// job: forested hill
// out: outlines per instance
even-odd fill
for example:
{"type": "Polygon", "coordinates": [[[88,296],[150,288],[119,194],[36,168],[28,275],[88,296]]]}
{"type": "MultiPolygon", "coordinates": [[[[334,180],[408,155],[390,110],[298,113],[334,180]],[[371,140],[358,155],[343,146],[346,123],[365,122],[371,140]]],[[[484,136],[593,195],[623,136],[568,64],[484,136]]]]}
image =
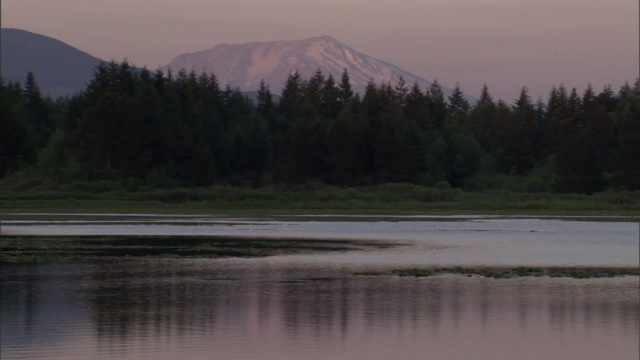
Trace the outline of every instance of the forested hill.
{"type": "Polygon", "coordinates": [[[20,177],[28,173],[61,185],[94,182],[127,184],[131,189],[232,184],[258,186],[272,184],[296,184],[310,181],[342,186],[403,182],[434,186],[451,186],[473,191],[500,189],[528,192],[567,192],[590,193],[608,190],[640,190],[640,81],[616,90],[606,87],[598,92],[589,86],[581,95],[560,85],[551,89],[547,100],[532,101],[525,86],[512,104],[494,101],[485,86],[477,104],[469,104],[459,87],[446,97],[436,81],[427,90],[401,81],[396,84],[369,84],[362,96],[353,94],[347,72],[337,79],[319,72],[306,79],[295,73],[288,78],[277,103],[266,86],[260,86],[256,102],[247,99],[240,90],[219,84],[214,74],[179,73],[171,75],[137,69],[125,62],[113,62],[97,66],[94,77],[84,92],[72,98],[55,101],[43,97],[32,73],[21,84],[10,82],[0,82],[0,178],[20,177]]]}

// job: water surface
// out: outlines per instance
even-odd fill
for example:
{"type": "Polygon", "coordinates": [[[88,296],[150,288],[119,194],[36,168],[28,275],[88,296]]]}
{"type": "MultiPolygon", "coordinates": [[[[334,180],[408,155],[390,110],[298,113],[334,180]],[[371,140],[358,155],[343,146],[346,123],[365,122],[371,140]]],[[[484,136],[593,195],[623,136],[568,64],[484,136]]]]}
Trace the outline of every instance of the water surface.
{"type": "Polygon", "coordinates": [[[395,247],[321,254],[314,253],[243,259],[174,259],[116,258],[87,262],[50,262],[31,264],[0,264],[0,359],[371,359],[638,359],[640,344],[640,279],[636,276],[601,279],[534,278],[494,279],[448,275],[426,278],[353,276],[354,271],[412,266],[455,265],[511,265],[638,266],[638,223],[516,217],[382,218],[374,222],[351,218],[285,217],[249,218],[170,216],[42,216],[4,221],[2,234],[80,235],[176,235],[362,239],[397,243],[395,247]]]}
{"type": "Polygon", "coordinates": [[[308,263],[313,262],[340,265],[382,265],[387,266],[408,265],[493,265],[516,266],[524,265],[567,266],[637,266],[640,255],[638,222],[626,221],[611,222],[553,218],[504,217],[498,216],[425,216],[369,217],[365,219],[354,217],[342,218],[335,216],[329,218],[296,216],[280,217],[245,217],[241,218],[218,216],[93,215],[89,216],[56,215],[55,220],[44,214],[41,218],[5,221],[4,232],[10,234],[55,235],[158,235],[254,237],[363,240],[391,241],[403,246],[377,251],[311,256],[289,256],[280,260],[284,262],[308,263]]]}

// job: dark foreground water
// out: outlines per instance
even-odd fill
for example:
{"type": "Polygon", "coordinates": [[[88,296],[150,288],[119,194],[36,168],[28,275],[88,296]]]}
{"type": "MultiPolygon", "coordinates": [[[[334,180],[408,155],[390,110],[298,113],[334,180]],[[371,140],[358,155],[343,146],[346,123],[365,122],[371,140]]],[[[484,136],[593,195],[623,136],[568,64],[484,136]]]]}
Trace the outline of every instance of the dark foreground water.
{"type": "Polygon", "coordinates": [[[401,247],[320,254],[315,253],[247,259],[150,259],[140,258],[30,264],[0,264],[0,359],[465,359],[638,359],[640,355],[640,279],[636,276],[600,279],[542,278],[491,279],[474,276],[446,275],[423,278],[384,276],[353,276],[355,270],[396,268],[400,265],[500,265],[524,263],[532,265],[638,266],[638,225],[630,222],[596,222],[531,219],[475,219],[460,221],[383,221],[374,223],[343,221],[261,221],[166,224],[123,224],[120,220],[110,225],[91,219],[91,223],[49,224],[16,221],[3,229],[14,233],[35,233],[145,233],[216,234],[288,236],[395,240],[401,247]]]}
{"type": "Polygon", "coordinates": [[[96,264],[61,264],[17,265],[3,267],[0,279],[1,302],[1,359],[429,359],[638,359],[640,335],[638,277],[587,280],[540,278],[493,279],[449,275],[427,278],[381,277],[355,277],[341,269],[283,267],[267,262],[154,259],[150,260],[121,260],[96,264]]]}

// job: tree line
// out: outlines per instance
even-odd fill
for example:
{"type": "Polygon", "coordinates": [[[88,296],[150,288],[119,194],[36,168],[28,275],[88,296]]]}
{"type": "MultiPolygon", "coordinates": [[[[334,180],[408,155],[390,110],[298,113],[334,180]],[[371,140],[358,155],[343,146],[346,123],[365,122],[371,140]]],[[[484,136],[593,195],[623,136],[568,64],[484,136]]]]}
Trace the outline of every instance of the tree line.
{"type": "Polygon", "coordinates": [[[640,81],[624,85],[616,92],[608,85],[598,93],[590,86],[581,94],[562,85],[552,88],[546,101],[532,99],[524,86],[512,104],[494,100],[485,85],[477,103],[471,105],[458,85],[447,97],[436,80],[427,90],[400,80],[395,84],[368,84],[363,94],[353,92],[346,69],[339,79],[319,71],[306,80],[295,71],[286,80],[277,98],[263,82],[252,100],[237,88],[221,85],[214,74],[188,72],[166,73],[133,67],[128,61],[99,64],[84,92],[56,100],[43,96],[32,73],[27,74],[25,83],[0,81],[0,178],[29,170],[62,184],[83,181],[126,181],[153,187],[198,187],[221,183],[239,185],[297,184],[313,181],[339,186],[373,185],[390,182],[402,182],[433,186],[449,186],[474,191],[505,188],[519,191],[592,193],[608,190],[640,190],[640,81]]]}

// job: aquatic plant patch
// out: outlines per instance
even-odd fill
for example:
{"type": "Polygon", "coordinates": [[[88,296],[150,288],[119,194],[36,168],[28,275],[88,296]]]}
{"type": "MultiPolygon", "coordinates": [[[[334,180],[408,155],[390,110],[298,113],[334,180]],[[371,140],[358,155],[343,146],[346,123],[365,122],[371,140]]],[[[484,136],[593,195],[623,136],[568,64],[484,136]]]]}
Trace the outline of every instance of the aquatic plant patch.
{"type": "Polygon", "coordinates": [[[570,268],[548,267],[519,267],[511,268],[459,267],[451,267],[449,268],[418,268],[396,269],[386,272],[369,272],[365,271],[352,273],[357,276],[389,276],[412,277],[426,277],[450,274],[455,274],[469,276],[475,276],[500,279],[509,278],[536,277],[540,277],[544,276],[556,278],[574,278],[578,279],[595,278],[601,278],[623,276],[640,276],[640,268],[584,268],[578,267],[570,268]]]}
{"type": "Polygon", "coordinates": [[[11,263],[35,262],[64,259],[90,259],[114,257],[167,257],[208,258],[241,257],[262,257],[274,255],[319,252],[351,251],[369,248],[384,248],[396,245],[374,241],[368,241],[280,238],[228,237],[204,236],[2,236],[0,240],[0,262],[11,263]]]}

